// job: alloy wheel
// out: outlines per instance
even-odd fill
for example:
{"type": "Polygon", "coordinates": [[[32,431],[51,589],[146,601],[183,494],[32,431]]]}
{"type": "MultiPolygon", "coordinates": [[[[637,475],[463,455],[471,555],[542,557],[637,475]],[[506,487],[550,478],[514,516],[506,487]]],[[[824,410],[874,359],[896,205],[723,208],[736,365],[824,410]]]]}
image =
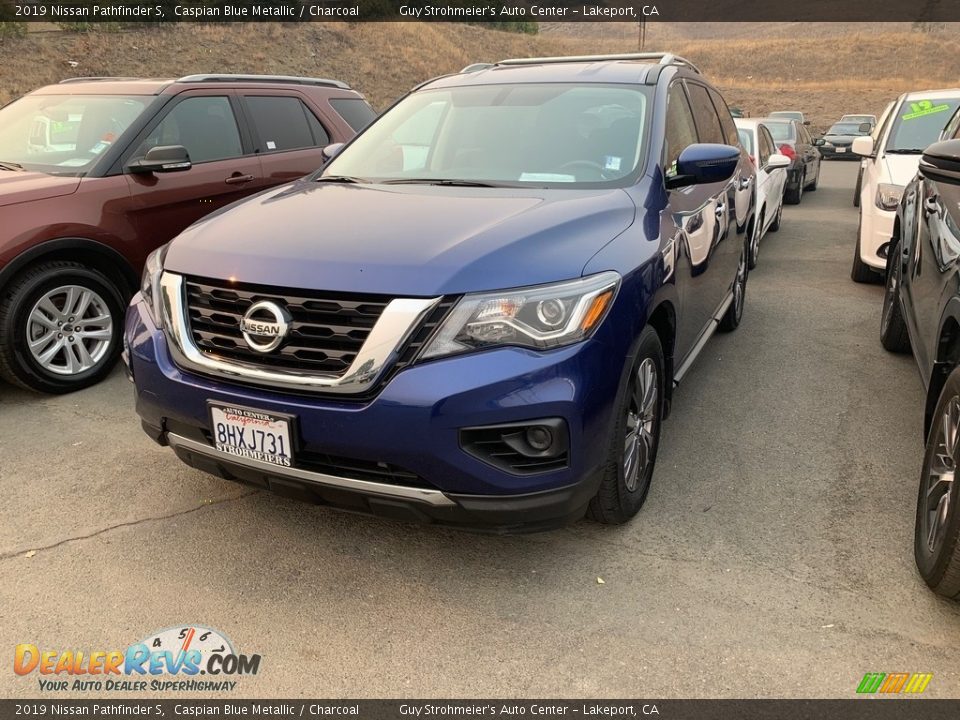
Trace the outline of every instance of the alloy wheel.
{"type": "Polygon", "coordinates": [[[76,375],[96,367],[108,354],[114,333],[113,320],[108,304],[100,294],[90,288],[78,285],[64,285],[46,292],[35,304],[27,317],[26,328],[26,340],[29,351],[35,362],[46,371],[56,375],[67,376],[76,375]]]}
{"type": "Polygon", "coordinates": [[[635,492],[640,486],[640,482],[653,458],[655,449],[655,437],[658,390],[658,377],[656,365],[652,359],[646,358],[640,363],[633,380],[631,395],[627,411],[626,432],[624,441],[623,470],[625,487],[630,492],[635,492]]]}
{"type": "Polygon", "coordinates": [[[960,433],[960,397],[954,396],[945,406],[934,430],[934,452],[925,474],[919,515],[920,529],[920,538],[924,541],[929,552],[934,555],[943,541],[950,510],[951,492],[956,472],[956,458],[960,433]]]}
{"type": "Polygon", "coordinates": [[[734,312],[737,320],[742,316],[743,304],[747,274],[747,264],[746,251],[742,251],[734,283],[733,294],[734,312]]]}

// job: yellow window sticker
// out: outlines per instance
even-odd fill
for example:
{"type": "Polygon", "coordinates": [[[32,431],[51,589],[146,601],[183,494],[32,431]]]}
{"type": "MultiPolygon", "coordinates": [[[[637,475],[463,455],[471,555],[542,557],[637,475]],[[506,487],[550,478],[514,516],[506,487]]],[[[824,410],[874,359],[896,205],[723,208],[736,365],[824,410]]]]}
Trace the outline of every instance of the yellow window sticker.
{"type": "Polygon", "coordinates": [[[928,100],[922,100],[910,103],[910,112],[902,116],[902,120],[908,120],[933,114],[944,112],[948,112],[952,107],[948,104],[934,105],[932,101],[928,100]]]}

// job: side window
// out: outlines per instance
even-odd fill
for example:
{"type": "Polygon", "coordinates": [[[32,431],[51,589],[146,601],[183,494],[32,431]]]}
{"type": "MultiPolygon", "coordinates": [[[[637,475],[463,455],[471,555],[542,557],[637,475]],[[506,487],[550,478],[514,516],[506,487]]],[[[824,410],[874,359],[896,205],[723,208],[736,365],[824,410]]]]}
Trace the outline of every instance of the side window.
{"type": "Polygon", "coordinates": [[[690,107],[681,84],[675,83],[669,88],[666,121],[666,149],[664,157],[664,172],[668,177],[676,174],[676,163],[682,151],[688,146],[697,142],[697,136],[696,127],[690,107]]]}
{"type": "Polygon", "coordinates": [[[149,150],[156,146],[181,145],[186,148],[193,164],[243,156],[243,150],[237,123],[229,99],[224,96],[198,96],[184,99],[175,105],[138,148],[133,157],[142,157],[149,150]]]}
{"type": "Polygon", "coordinates": [[[693,83],[689,83],[687,87],[690,93],[691,104],[699,133],[699,142],[725,144],[724,136],[716,110],[705,86],[693,83]]]}
{"type": "Polygon", "coordinates": [[[347,123],[354,131],[358,132],[363,129],[373,121],[376,117],[376,113],[363,99],[357,98],[332,98],[329,102],[333,108],[347,123]]]}
{"type": "Polygon", "coordinates": [[[714,90],[710,88],[709,93],[712,99],[719,117],[726,144],[733,146],[737,146],[738,142],[738,136],[737,129],[726,103],[720,94],[714,90]]]}
{"type": "Polygon", "coordinates": [[[771,154],[775,153],[772,137],[766,127],[760,125],[759,129],[760,143],[760,154],[759,163],[761,167],[766,164],[771,154]]]}
{"type": "Polygon", "coordinates": [[[323,146],[329,144],[329,136],[315,117],[299,98],[287,96],[246,96],[246,103],[250,113],[251,120],[257,132],[261,146],[259,151],[267,153],[323,146]]]}

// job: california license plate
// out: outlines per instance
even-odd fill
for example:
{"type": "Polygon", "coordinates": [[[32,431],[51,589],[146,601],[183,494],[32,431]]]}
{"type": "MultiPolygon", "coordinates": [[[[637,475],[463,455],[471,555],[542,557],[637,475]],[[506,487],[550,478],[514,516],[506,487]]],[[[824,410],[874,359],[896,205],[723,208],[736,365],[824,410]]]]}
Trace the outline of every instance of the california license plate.
{"type": "Polygon", "coordinates": [[[842,147],[838,147],[834,150],[838,153],[845,153],[847,149],[848,148],[842,147]]]}
{"type": "Polygon", "coordinates": [[[246,458],[286,467],[293,467],[293,448],[291,438],[291,416],[274,414],[254,409],[215,403],[210,402],[209,406],[211,427],[214,446],[218,451],[241,458],[246,458]]]}

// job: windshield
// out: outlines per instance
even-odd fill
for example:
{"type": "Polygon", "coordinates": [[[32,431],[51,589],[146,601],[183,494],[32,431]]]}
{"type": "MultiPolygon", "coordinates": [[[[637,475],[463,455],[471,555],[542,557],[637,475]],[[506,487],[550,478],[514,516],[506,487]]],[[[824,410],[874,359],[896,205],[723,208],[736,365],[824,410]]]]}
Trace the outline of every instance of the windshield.
{"type": "Polygon", "coordinates": [[[830,127],[830,128],[826,134],[831,135],[868,135],[870,131],[862,132],[860,129],[860,123],[854,122],[849,123],[838,123],[830,127]]]}
{"type": "Polygon", "coordinates": [[[960,106],[960,97],[954,98],[932,100],[928,99],[910,100],[904,101],[898,109],[886,144],[886,152],[909,152],[920,153],[928,146],[937,141],[954,111],[960,106]]]}
{"type": "Polygon", "coordinates": [[[793,124],[788,122],[765,122],[764,124],[770,132],[774,140],[779,141],[794,142],[795,138],[793,124]]]}
{"type": "Polygon", "coordinates": [[[637,170],[643,150],[649,89],[634,86],[554,83],[470,86],[421,91],[409,96],[380,118],[326,167],[323,177],[344,176],[374,182],[471,183],[500,186],[601,186],[625,179],[637,170]]]}
{"type": "Polygon", "coordinates": [[[79,176],[85,174],[89,167],[129,126],[142,111],[148,99],[137,97],[76,95],[30,95],[0,109],[0,161],[17,163],[27,169],[58,175],[79,176]]]}

